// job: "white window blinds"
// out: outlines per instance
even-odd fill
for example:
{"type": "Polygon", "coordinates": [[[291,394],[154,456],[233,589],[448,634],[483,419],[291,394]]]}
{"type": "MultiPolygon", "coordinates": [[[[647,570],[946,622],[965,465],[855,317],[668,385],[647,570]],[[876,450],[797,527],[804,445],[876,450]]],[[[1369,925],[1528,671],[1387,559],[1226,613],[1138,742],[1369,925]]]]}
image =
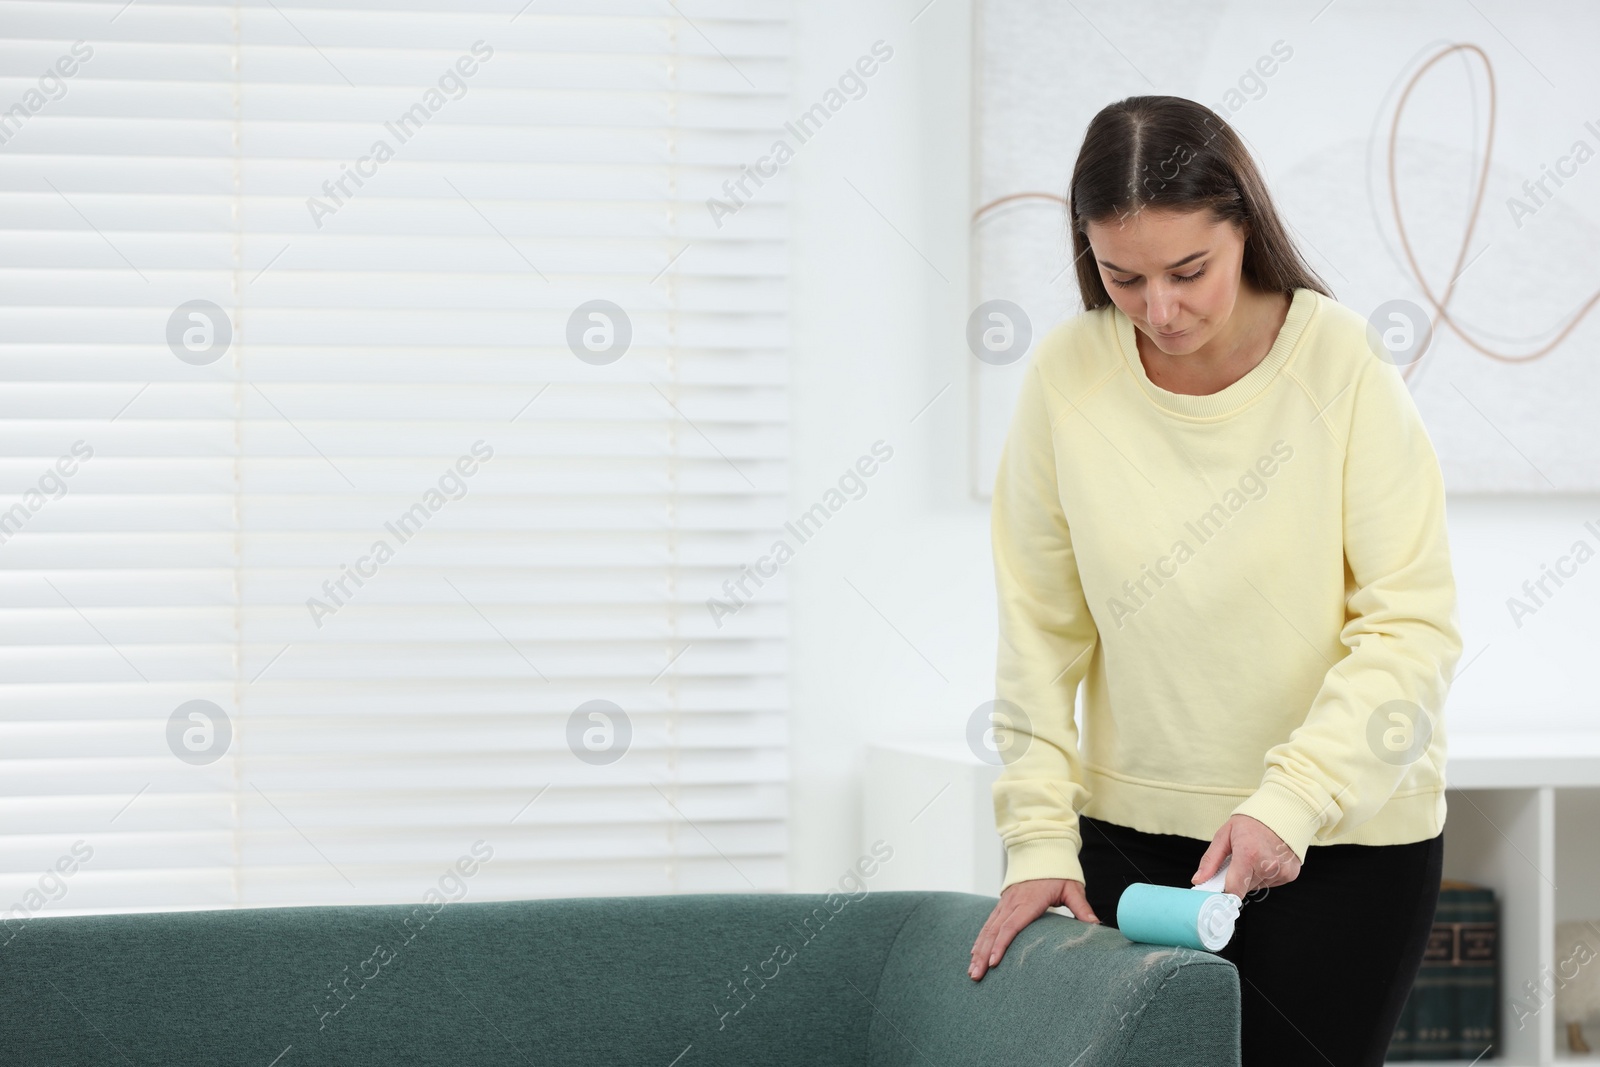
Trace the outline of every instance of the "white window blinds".
{"type": "Polygon", "coordinates": [[[776,581],[719,626],[705,605],[785,521],[786,206],[783,180],[768,181],[720,227],[706,205],[788,118],[788,6],[769,0],[259,0],[0,3],[0,478],[0,814],[0,916],[8,927],[39,913],[417,900],[431,890],[480,898],[785,888],[785,592],[776,581]]]}

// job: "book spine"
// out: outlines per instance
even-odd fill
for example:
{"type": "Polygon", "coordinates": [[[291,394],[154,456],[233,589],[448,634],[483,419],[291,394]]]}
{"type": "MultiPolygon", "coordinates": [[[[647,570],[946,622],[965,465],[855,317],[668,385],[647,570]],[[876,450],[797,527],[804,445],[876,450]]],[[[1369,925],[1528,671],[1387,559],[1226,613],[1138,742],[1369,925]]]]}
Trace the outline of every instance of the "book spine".
{"type": "Polygon", "coordinates": [[[1416,1060],[1476,1060],[1498,1045],[1498,916],[1493,891],[1484,887],[1448,888],[1441,889],[1434,925],[1414,992],[1418,1001],[1414,1036],[1416,1060]]]}
{"type": "Polygon", "coordinates": [[[1499,925],[1496,902],[1491,890],[1482,890],[1462,902],[1457,932],[1459,951],[1458,972],[1461,1058],[1472,1060],[1484,1055],[1486,1050],[1498,1047],[1499,925]]]}

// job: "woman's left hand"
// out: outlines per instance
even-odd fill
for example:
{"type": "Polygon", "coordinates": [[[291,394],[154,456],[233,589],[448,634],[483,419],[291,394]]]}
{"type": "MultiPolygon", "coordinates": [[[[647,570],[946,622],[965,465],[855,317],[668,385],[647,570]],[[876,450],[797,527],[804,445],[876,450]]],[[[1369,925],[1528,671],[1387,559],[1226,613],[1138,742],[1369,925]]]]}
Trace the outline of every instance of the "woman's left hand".
{"type": "Polygon", "coordinates": [[[1225,877],[1224,891],[1243,899],[1250,891],[1287,884],[1297,879],[1302,865],[1297,856],[1278,835],[1263,823],[1249,816],[1237,814],[1230,817],[1216,833],[1192,880],[1196,885],[1213,876],[1226,857],[1234,856],[1225,877]]]}

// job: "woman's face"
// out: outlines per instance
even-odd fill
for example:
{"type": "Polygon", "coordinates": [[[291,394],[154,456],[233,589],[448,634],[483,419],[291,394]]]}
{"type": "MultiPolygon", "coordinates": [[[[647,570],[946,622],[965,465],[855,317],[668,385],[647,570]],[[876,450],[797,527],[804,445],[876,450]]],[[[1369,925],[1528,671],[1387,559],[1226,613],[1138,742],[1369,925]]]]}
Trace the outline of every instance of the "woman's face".
{"type": "Polygon", "coordinates": [[[1160,350],[1172,356],[1195,352],[1224,331],[1239,295],[1244,238],[1231,222],[1214,223],[1208,211],[1175,212],[1148,208],[1108,223],[1088,223],[1085,231],[1104,284],[1113,301],[1160,350]]]}

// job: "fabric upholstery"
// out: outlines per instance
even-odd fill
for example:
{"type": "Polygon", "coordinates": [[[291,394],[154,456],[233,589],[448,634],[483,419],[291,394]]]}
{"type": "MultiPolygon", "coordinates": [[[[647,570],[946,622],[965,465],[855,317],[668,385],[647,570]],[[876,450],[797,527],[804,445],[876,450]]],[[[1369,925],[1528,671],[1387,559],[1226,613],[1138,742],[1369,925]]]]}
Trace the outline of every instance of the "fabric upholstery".
{"type": "Polygon", "coordinates": [[[1131,944],[1115,931],[1047,913],[1019,936],[999,966],[975,983],[966,974],[970,947],[995,902],[992,897],[942,892],[875,892],[851,898],[818,894],[710,894],[450,903],[436,909],[408,905],[309,907],[34,918],[12,926],[0,952],[0,1064],[63,1066],[230,1064],[277,1067],[451,1064],[582,1067],[591,1065],[877,1067],[1010,1063],[1237,1066],[1240,987],[1234,966],[1211,954],[1131,944]]]}

